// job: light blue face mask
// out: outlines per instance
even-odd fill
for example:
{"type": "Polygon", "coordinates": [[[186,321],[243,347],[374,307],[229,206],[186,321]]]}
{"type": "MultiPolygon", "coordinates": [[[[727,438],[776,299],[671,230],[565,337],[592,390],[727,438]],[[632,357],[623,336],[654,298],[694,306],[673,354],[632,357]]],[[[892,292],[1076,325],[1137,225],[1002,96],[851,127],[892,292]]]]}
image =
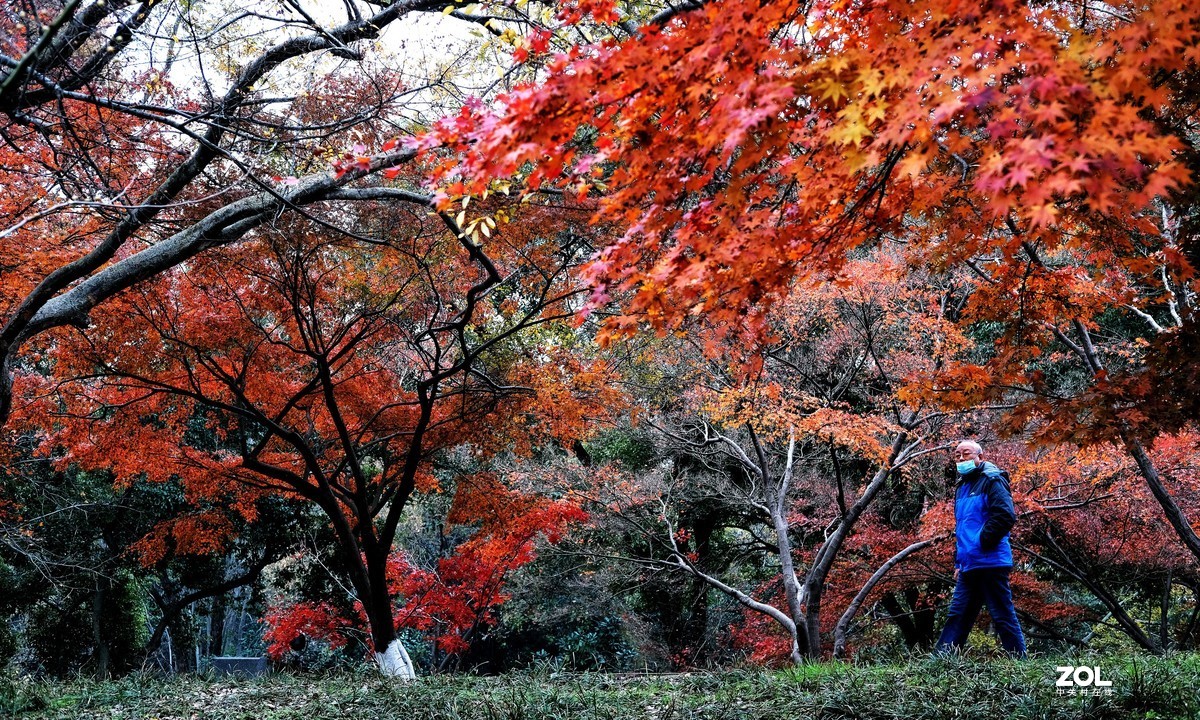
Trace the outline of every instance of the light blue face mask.
{"type": "Polygon", "coordinates": [[[958,461],[956,464],[957,472],[961,475],[967,474],[976,468],[975,460],[967,460],[963,461],[958,461]]]}

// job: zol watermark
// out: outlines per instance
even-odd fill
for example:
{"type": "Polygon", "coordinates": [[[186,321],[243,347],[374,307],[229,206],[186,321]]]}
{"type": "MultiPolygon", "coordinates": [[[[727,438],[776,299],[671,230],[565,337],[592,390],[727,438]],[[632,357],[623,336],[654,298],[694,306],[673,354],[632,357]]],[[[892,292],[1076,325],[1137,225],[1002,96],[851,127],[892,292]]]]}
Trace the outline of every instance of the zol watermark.
{"type": "Polygon", "coordinates": [[[1055,683],[1058,695],[1077,696],[1112,695],[1112,681],[1102,678],[1100,666],[1056,666],[1055,671],[1059,675],[1055,683]]]}

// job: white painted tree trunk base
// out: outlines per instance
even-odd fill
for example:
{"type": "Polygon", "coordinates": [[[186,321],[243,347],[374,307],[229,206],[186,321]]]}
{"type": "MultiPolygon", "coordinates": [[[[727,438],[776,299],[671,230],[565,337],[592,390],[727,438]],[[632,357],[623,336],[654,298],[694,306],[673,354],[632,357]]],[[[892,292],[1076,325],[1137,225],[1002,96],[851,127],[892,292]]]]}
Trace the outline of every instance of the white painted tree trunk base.
{"type": "Polygon", "coordinates": [[[415,670],[411,660],[401,641],[397,638],[392,640],[384,652],[375,654],[375,660],[383,676],[407,681],[416,679],[415,670]]]}

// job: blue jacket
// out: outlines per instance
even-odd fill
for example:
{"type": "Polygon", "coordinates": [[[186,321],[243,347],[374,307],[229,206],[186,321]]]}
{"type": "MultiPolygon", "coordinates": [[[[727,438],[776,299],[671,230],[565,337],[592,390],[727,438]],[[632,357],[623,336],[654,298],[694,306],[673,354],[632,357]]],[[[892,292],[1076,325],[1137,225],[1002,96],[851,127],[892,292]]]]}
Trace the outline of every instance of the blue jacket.
{"type": "Polygon", "coordinates": [[[956,567],[962,571],[991,567],[1011,567],[1013,563],[1012,553],[1008,534],[1017,519],[1008,483],[1008,474],[989,462],[985,462],[974,470],[959,477],[955,508],[956,530],[956,567]]]}

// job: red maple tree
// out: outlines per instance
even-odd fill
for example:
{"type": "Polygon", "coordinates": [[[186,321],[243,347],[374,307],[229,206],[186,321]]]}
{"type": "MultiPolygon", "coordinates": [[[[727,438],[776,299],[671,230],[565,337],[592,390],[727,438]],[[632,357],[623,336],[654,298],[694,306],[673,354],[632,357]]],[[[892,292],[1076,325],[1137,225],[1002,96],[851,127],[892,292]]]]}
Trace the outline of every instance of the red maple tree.
{"type": "MultiPolygon", "coordinates": [[[[61,463],[111,471],[117,481],[178,479],[191,497],[222,497],[250,521],[258,497],[273,492],[308,501],[329,519],[370,631],[371,642],[385,672],[412,676],[412,666],[397,639],[394,592],[416,593],[424,581],[431,596],[450,607],[459,592],[476,593],[474,604],[484,616],[503,596],[496,583],[481,577],[527,561],[531,540],[573,517],[568,507],[547,506],[487,482],[456,500],[452,522],[484,522],[484,532],[446,564],[440,587],[423,571],[405,567],[392,548],[401,517],[415,493],[437,489],[429,462],[440,451],[465,444],[482,456],[557,442],[568,447],[584,431],[579,418],[603,416],[619,407],[604,361],[580,356],[559,364],[587,343],[565,322],[575,314],[569,302],[580,294],[571,272],[586,249],[583,237],[562,226],[563,212],[528,204],[513,212],[530,222],[512,223],[477,245],[452,218],[380,207],[358,219],[359,238],[327,237],[284,222],[262,240],[215,251],[107,304],[92,328],[43,335],[41,367],[22,376],[21,419],[44,434],[44,449],[61,463]],[[52,433],[43,421],[55,417],[52,433]]],[[[169,541],[176,551],[203,553],[219,548],[229,527],[220,514],[181,516],[143,540],[141,550],[151,560],[169,541]]]]}

